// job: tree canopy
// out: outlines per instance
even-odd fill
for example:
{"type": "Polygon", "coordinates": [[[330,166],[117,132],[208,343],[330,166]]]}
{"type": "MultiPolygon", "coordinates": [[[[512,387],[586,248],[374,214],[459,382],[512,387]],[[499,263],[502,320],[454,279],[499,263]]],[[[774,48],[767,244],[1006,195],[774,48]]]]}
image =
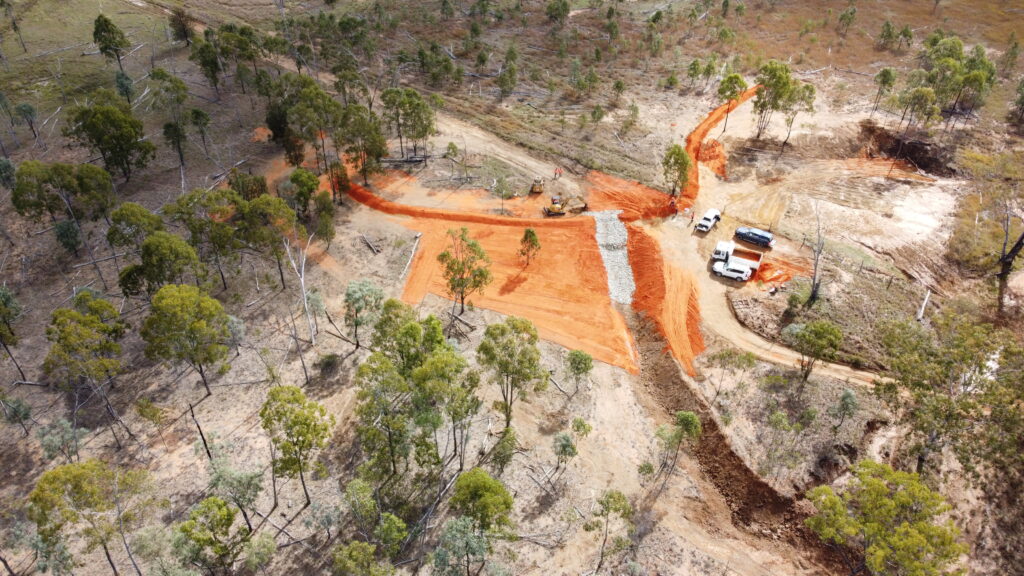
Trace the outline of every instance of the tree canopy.
{"type": "Polygon", "coordinates": [[[121,321],[116,308],[106,300],[97,297],[92,291],[84,290],[75,295],[72,308],[59,308],[53,312],[52,319],[46,331],[46,336],[51,345],[43,363],[44,371],[70,389],[83,379],[96,383],[105,381],[120,372],[122,365],[120,357],[121,349],[120,341],[127,329],[127,324],[121,321]]]}
{"type": "Polygon", "coordinates": [[[675,194],[677,188],[683,192],[687,189],[689,173],[693,165],[692,159],[683,146],[677,144],[673,144],[668,147],[662,160],[663,174],[667,183],[670,183],[672,188],[672,194],[675,194]]]}
{"type": "Polygon", "coordinates": [[[250,540],[251,533],[245,526],[236,528],[236,509],[219,497],[211,496],[203,500],[190,512],[187,520],[174,527],[174,546],[179,556],[188,563],[194,563],[212,572],[229,571],[244,551],[246,543],[250,540]]]}
{"type": "Polygon", "coordinates": [[[145,135],[143,123],[132,115],[130,110],[122,106],[124,102],[112,103],[107,99],[101,98],[92,104],[75,106],[69,112],[70,117],[64,131],[65,135],[80,145],[85,147],[100,155],[108,171],[119,171],[127,181],[135,170],[145,168],[154,156],[156,148],[153,143],[143,139],[145,135]]]}
{"type": "Polygon", "coordinates": [[[151,312],[142,325],[141,336],[146,343],[145,354],[150,358],[172,361],[184,361],[199,372],[208,395],[211,393],[207,376],[210,367],[220,364],[219,371],[226,372],[231,366],[222,363],[227,356],[228,348],[225,344],[229,339],[228,318],[220,302],[206,295],[194,286],[169,284],[157,291],[152,300],[151,312]]]}
{"type": "Polygon", "coordinates": [[[881,325],[881,336],[888,355],[892,378],[878,383],[875,391],[912,426],[914,439],[919,443],[917,471],[923,473],[931,455],[949,445],[967,470],[979,472],[978,465],[984,462],[995,465],[999,475],[1018,470],[1021,462],[1020,447],[1012,438],[1020,438],[1024,430],[1024,410],[1020,401],[1024,394],[1020,389],[1017,371],[1024,362],[1024,353],[1008,332],[953,312],[933,318],[931,330],[914,323],[892,322],[881,325]]]}
{"type": "Polygon", "coordinates": [[[818,361],[823,360],[830,360],[834,358],[842,343],[843,335],[838,326],[826,320],[818,320],[805,324],[794,324],[789,326],[783,335],[787,342],[801,355],[800,364],[800,372],[803,382],[807,381],[818,361]]]}
{"type": "Polygon", "coordinates": [[[949,509],[942,496],[925,485],[916,474],[896,471],[887,465],[865,460],[855,465],[853,481],[838,494],[829,486],[820,486],[808,492],[807,497],[815,505],[816,513],[806,520],[807,526],[824,541],[839,546],[852,576],[866,569],[877,576],[900,576],[910,574],[926,576],[935,576],[957,573],[951,565],[968,549],[958,541],[959,531],[950,520],[941,519],[949,509]]]}
{"type": "Polygon", "coordinates": [[[116,24],[103,14],[99,14],[94,22],[93,40],[102,55],[109,59],[115,59],[121,72],[124,71],[122,62],[122,58],[126,50],[130,47],[130,43],[124,33],[116,24]]]}
{"type": "Polygon", "coordinates": [[[143,521],[154,502],[148,494],[149,478],[145,471],[114,467],[96,459],[66,464],[44,472],[29,496],[28,517],[35,524],[44,548],[51,549],[60,545],[70,536],[77,535],[85,541],[87,551],[102,548],[111,567],[116,571],[108,546],[114,535],[123,534],[143,521]]]}
{"type": "Polygon", "coordinates": [[[477,359],[481,366],[489,370],[493,380],[500,388],[502,401],[496,404],[504,414],[506,429],[511,425],[514,403],[526,394],[531,383],[536,388],[541,388],[547,383],[547,373],[541,366],[540,352],[537,346],[538,336],[535,327],[526,319],[509,317],[504,322],[488,325],[483,338],[477,349],[477,359]]]}
{"type": "Polygon", "coordinates": [[[460,305],[460,313],[465,313],[466,298],[475,293],[480,292],[490,283],[492,278],[489,268],[490,261],[483,249],[476,240],[470,238],[468,229],[464,227],[457,231],[450,229],[447,233],[451,243],[450,247],[436,257],[443,268],[442,272],[447,284],[449,293],[460,305]]]}
{"type": "Polygon", "coordinates": [[[311,502],[305,483],[305,472],[311,468],[313,454],[325,446],[334,426],[334,416],[326,414],[326,409],[320,404],[307,398],[301,389],[293,386],[278,386],[270,389],[267,399],[260,411],[262,425],[269,435],[276,449],[277,456],[273,463],[276,472],[288,477],[299,476],[306,498],[306,504],[311,502]]]}
{"type": "Polygon", "coordinates": [[[345,294],[345,322],[352,329],[357,348],[360,344],[359,335],[359,328],[366,325],[372,324],[379,314],[383,301],[383,291],[369,280],[363,279],[357,279],[348,284],[345,294]]]}
{"type": "Polygon", "coordinates": [[[514,500],[501,481],[492,477],[483,468],[474,468],[458,477],[451,500],[452,507],[461,514],[472,519],[482,531],[508,527],[512,524],[509,516],[514,500]]]}

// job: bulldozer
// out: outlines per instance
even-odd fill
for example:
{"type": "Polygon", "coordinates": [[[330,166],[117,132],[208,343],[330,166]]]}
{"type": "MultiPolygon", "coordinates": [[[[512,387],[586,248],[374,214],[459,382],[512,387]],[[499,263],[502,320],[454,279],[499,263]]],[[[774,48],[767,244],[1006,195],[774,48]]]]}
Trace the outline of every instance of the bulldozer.
{"type": "Polygon", "coordinates": [[[568,214],[579,214],[583,212],[587,209],[587,205],[582,196],[576,195],[571,195],[567,196],[556,196],[552,197],[551,205],[544,207],[544,215],[550,217],[557,217],[564,216],[568,214]]]}
{"type": "Polygon", "coordinates": [[[544,178],[535,178],[529,190],[529,194],[533,195],[536,194],[542,194],[544,191],[544,178]]]}

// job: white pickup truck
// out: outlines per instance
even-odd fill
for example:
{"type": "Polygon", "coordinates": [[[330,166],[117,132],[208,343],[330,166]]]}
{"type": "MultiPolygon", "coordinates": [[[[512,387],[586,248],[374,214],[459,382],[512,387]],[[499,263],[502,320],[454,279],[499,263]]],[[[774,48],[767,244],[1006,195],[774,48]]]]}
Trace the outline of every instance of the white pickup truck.
{"type": "Polygon", "coordinates": [[[712,259],[722,261],[731,265],[740,265],[745,266],[751,270],[758,270],[763,257],[762,253],[751,250],[747,250],[737,246],[735,242],[731,241],[719,241],[712,255],[712,259]]]}
{"type": "Polygon", "coordinates": [[[721,212],[716,209],[709,209],[698,222],[695,227],[697,231],[704,232],[710,231],[721,219],[721,212]]]}

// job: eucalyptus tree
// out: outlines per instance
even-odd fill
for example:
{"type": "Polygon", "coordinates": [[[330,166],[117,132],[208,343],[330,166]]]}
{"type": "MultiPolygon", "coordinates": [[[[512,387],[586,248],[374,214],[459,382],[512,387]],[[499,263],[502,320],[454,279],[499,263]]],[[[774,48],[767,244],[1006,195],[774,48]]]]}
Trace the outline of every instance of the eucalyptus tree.
{"type": "Polygon", "coordinates": [[[111,93],[105,94],[101,91],[94,95],[93,103],[74,106],[69,112],[69,119],[63,131],[65,135],[78,145],[85,147],[100,155],[108,171],[120,171],[126,180],[130,178],[134,170],[144,168],[155,155],[155,145],[144,139],[145,134],[142,122],[133,116],[130,109],[111,93]]]}
{"type": "Polygon", "coordinates": [[[193,286],[169,284],[163,287],[153,296],[151,310],[144,322],[140,333],[146,344],[145,353],[148,358],[186,363],[199,373],[208,396],[212,393],[210,389],[207,374],[210,368],[216,367],[218,372],[223,373],[230,369],[230,365],[224,363],[228,352],[228,346],[224,344],[229,340],[228,317],[220,303],[193,286]]]}
{"type": "Polygon", "coordinates": [[[267,399],[260,411],[261,424],[275,446],[277,456],[273,463],[276,472],[288,477],[299,477],[308,507],[311,502],[304,475],[312,468],[314,454],[327,445],[334,425],[334,415],[328,415],[325,408],[320,404],[307,398],[302,390],[293,386],[278,386],[269,390],[267,399]]]}
{"type": "MultiPolygon", "coordinates": [[[[719,85],[718,96],[726,105],[730,105],[732,101],[736,100],[747,88],[747,84],[740,74],[733,73],[726,76],[719,85]]],[[[722,133],[726,131],[731,106],[727,106],[726,111],[726,116],[722,133]]]]}
{"type": "Polygon", "coordinates": [[[498,386],[501,393],[501,401],[496,403],[504,415],[506,429],[510,427],[515,403],[531,390],[542,390],[547,382],[547,373],[541,367],[536,328],[526,319],[511,317],[500,323],[488,325],[485,331],[483,339],[477,349],[477,358],[480,365],[490,372],[492,379],[498,386]]]}
{"type": "Polygon", "coordinates": [[[70,536],[78,536],[85,542],[85,552],[101,548],[115,576],[119,573],[110,553],[110,545],[115,537],[119,536],[130,559],[134,561],[126,533],[145,520],[156,503],[151,494],[151,483],[145,470],[115,467],[97,460],[89,460],[81,463],[68,463],[43,473],[28,499],[28,517],[36,525],[38,534],[44,547],[51,548],[67,541],[70,536]]]}
{"type": "Polygon", "coordinates": [[[94,21],[93,40],[102,55],[108,59],[112,59],[116,60],[120,71],[124,72],[123,64],[122,60],[130,44],[125,34],[114,22],[104,15],[100,13],[94,21]]]}
{"type": "Polygon", "coordinates": [[[236,261],[242,244],[238,234],[239,225],[246,208],[246,202],[231,188],[217,188],[210,190],[198,188],[187,194],[180,196],[173,202],[164,206],[163,211],[173,222],[181,224],[189,233],[188,242],[195,250],[199,259],[205,262],[212,261],[218,272],[224,289],[228,289],[223,265],[236,261]]]}

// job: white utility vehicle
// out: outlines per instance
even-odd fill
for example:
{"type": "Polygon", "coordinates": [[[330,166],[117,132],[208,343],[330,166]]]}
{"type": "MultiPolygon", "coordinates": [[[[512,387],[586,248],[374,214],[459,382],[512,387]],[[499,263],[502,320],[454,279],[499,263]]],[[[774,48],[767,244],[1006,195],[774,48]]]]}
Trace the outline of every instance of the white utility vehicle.
{"type": "Polygon", "coordinates": [[[713,264],[712,269],[716,275],[739,281],[745,281],[749,280],[753,272],[750,268],[745,265],[719,261],[713,264]]]}
{"type": "Polygon", "coordinates": [[[717,209],[709,209],[698,222],[695,227],[697,231],[706,232],[710,231],[721,219],[721,212],[717,209]]]}

